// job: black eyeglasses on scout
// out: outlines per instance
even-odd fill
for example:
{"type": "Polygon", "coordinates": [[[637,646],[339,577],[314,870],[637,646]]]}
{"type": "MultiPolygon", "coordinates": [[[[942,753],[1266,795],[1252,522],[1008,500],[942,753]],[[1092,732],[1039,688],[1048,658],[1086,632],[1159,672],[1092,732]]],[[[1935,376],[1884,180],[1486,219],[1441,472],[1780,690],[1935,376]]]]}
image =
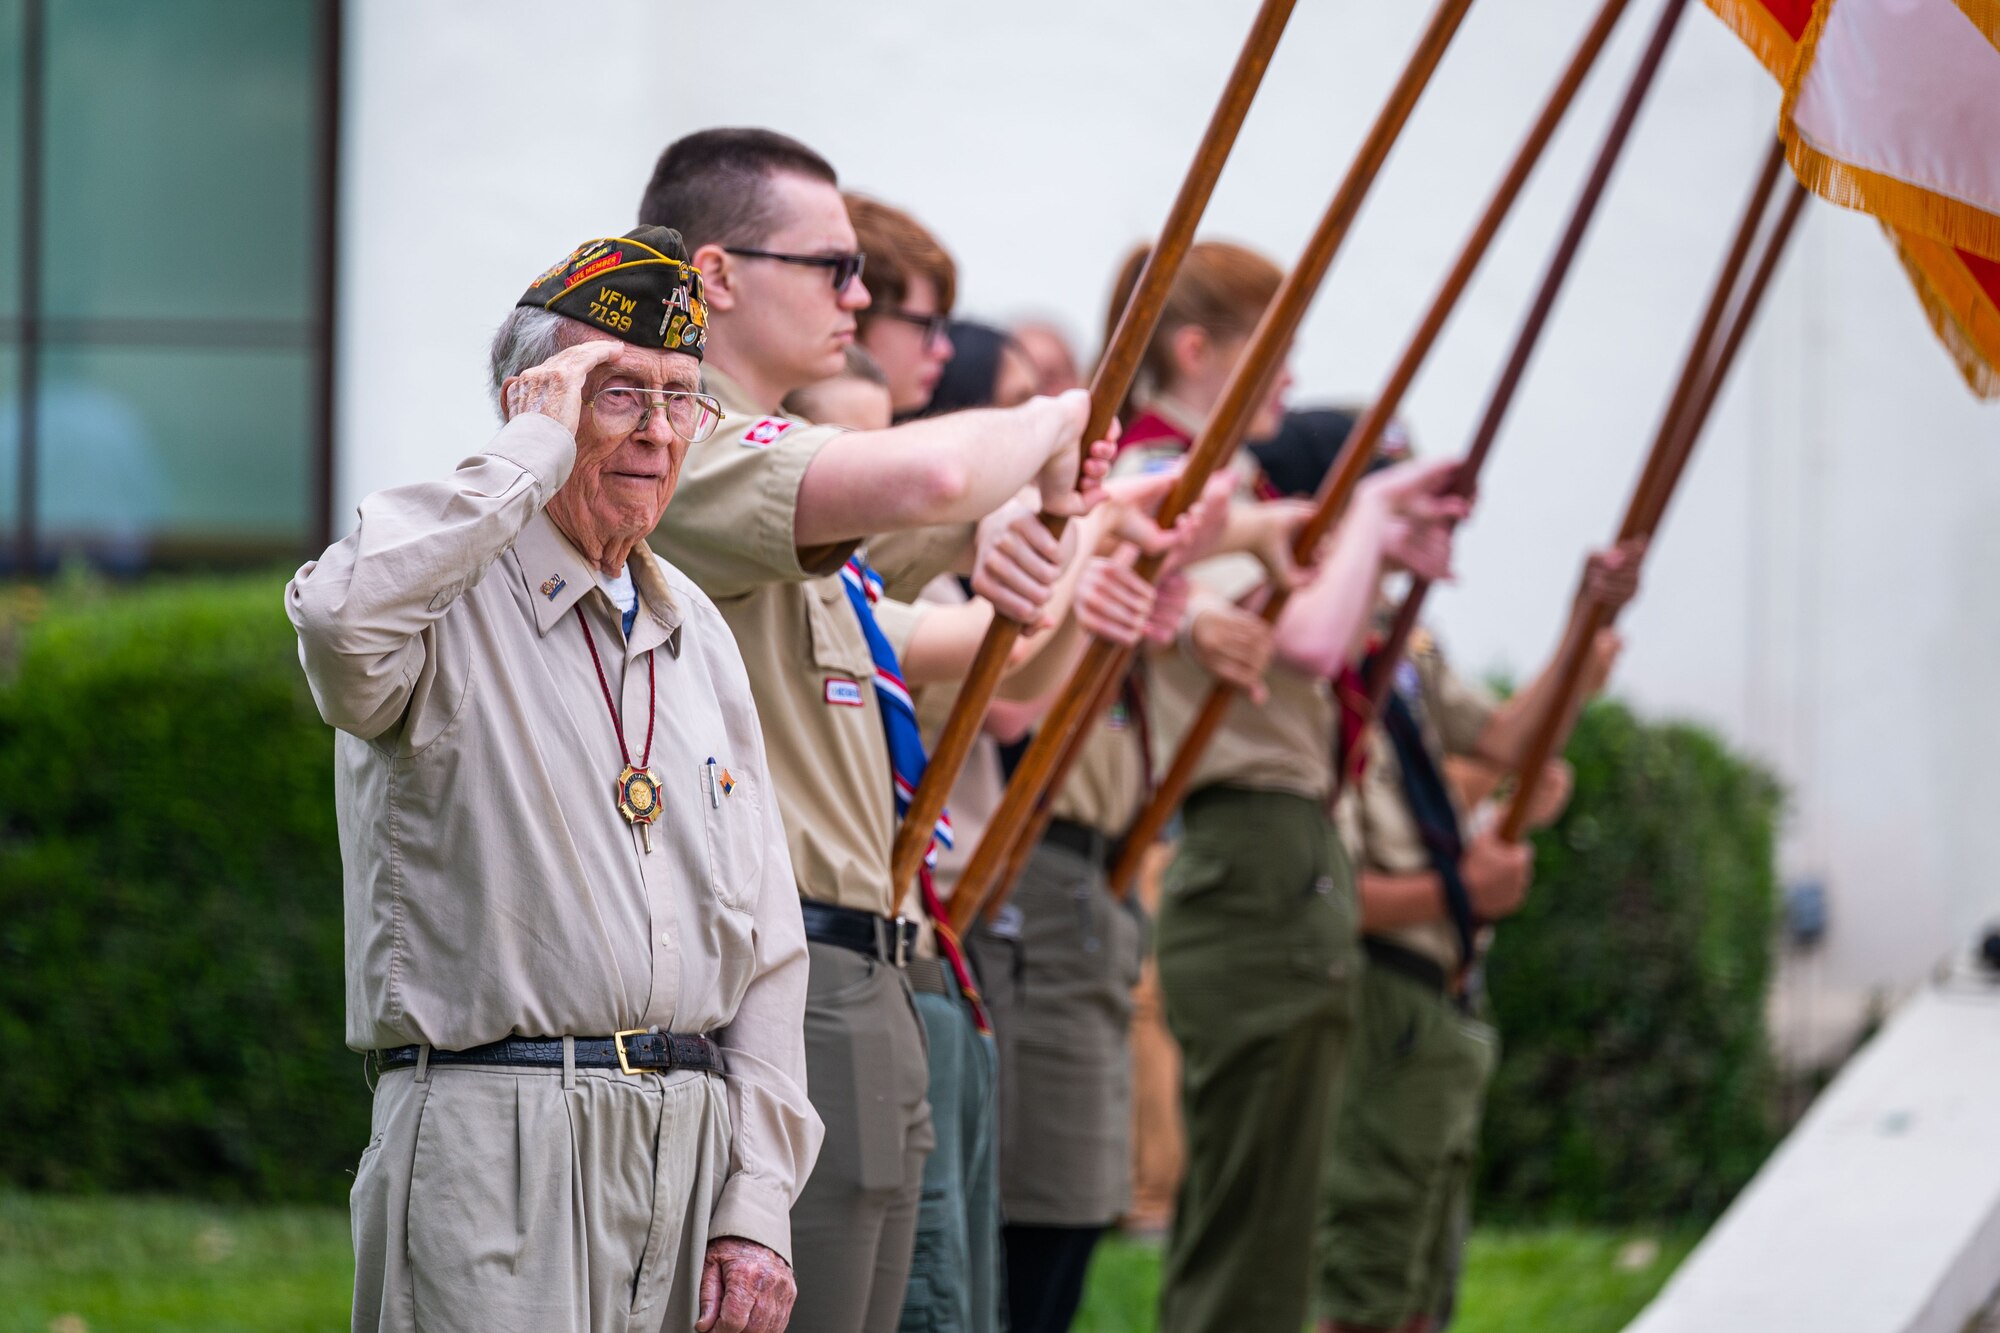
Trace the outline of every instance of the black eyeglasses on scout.
{"type": "Polygon", "coordinates": [[[832,270],[832,281],[835,292],[844,291],[849,284],[861,276],[865,263],[865,254],[858,252],[828,255],[805,255],[742,247],[723,247],[726,252],[740,256],[764,258],[792,264],[827,268],[832,270]]]}
{"type": "Polygon", "coordinates": [[[899,307],[885,307],[876,308],[869,313],[876,316],[885,316],[922,329],[924,347],[935,347],[941,345],[949,335],[950,315],[942,312],[926,314],[908,311],[899,307]]]}

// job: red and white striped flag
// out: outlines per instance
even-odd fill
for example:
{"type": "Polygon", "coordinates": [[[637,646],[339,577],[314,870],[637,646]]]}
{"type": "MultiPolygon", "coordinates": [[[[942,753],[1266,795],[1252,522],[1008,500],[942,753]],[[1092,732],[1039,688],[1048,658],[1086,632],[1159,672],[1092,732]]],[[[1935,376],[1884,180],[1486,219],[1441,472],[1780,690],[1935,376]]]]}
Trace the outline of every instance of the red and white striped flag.
{"type": "Polygon", "coordinates": [[[2000,0],[1707,0],[1708,5],[1736,31],[1785,89],[1779,129],[1792,167],[1803,183],[1832,202],[1870,213],[1885,225],[1935,330],[1977,395],[2000,399],[2000,0]]]}

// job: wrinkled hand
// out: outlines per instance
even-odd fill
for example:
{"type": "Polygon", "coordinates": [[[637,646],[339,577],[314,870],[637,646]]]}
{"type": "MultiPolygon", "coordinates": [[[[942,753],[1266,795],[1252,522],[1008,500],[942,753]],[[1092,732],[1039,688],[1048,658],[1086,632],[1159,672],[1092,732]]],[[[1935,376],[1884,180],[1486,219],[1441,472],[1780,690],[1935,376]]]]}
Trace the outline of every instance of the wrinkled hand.
{"type": "Polygon", "coordinates": [[[1608,681],[1623,648],[1623,638],[1616,630],[1607,628],[1598,632],[1592,641],[1586,661],[1581,684],[1582,697],[1588,698],[1600,693],[1608,681]]]}
{"type": "Polygon", "coordinates": [[[1136,552],[1129,547],[1109,557],[1091,557],[1078,579],[1073,605],[1079,624],[1092,635],[1123,647],[1134,647],[1147,631],[1155,610],[1156,594],[1155,588],[1137,575],[1132,566],[1136,552]]]}
{"type": "Polygon", "coordinates": [[[1269,699],[1264,677],[1273,652],[1273,629],[1262,617],[1236,606],[1217,606],[1204,609],[1195,619],[1189,636],[1195,659],[1216,678],[1246,694],[1256,704],[1261,705],[1269,699]]]}
{"type": "Polygon", "coordinates": [[[1492,830],[1477,835],[1465,848],[1460,861],[1460,874],[1465,883],[1473,910],[1481,918],[1491,921],[1510,915],[1522,905],[1533,877],[1534,850],[1530,843],[1507,843],[1492,830]]]}
{"type": "Polygon", "coordinates": [[[974,591],[992,604],[998,613],[1034,630],[1045,628],[1043,612],[1075,546],[1073,535],[1060,540],[1050,533],[1033,506],[1018,499],[1005,504],[977,524],[972,579],[974,591]]]}
{"type": "Polygon", "coordinates": [[[1049,414],[1051,451],[1035,480],[1045,513],[1074,517],[1090,512],[1104,497],[1103,485],[1115,456],[1119,425],[1114,419],[1107,437],[1084,446],[1080,439],[1090,413],[1090,396],[1079,388],[1052,398],[1031,400],[1027,407],[1049,414]]]}
{"type": "Polygon", "coordinates": [[[509,422],[527,412],[541,413],[559,422],[573,437],[579,430],[583,404],[583,392],[590,374],[599,366],[619,359],[628,345],[612,339],[593,338],[561,350],[546,361],[506,380],[502,387],[503,412],[509,422]]]}
{"type": "Polygon", "coordinates": [[[1587,559],[1584,581],[1585,595],[1615,613],[1636,597],[1639,587],[1640,568],[1648,545],[1648,538],[1640,537],[1628,540],[1608,549],[1592,552],[1587,559]]]}
{"type": "Polygon", "coordinates": [[[1573,794],[1574,784],[1574,771],[1566,761],[1559,758],[1547,762],[1537,783],[1526,811],[1527,826],[1534,829],[1547,828],[1560,818],[1573,794]]]}
{"type": "Polygon", "coordinates": [[[1172,643],[1177,635],[1180,624],[1185,615],[1191,592],[1191,584],[1185,575],[1177,572],[1165,575],[1156,587],[1153,612],[1144,630],[1144,636],[1152,645],[1163,646],[1172,643]]]}
{"type": "Polygon", "coordinates": [[[698,1333],[780,1333],[787,1327],[796,1297],[796,1287],[791,1267],[771,1249],[741,1238],[725,1237],[709,1241],[701,1275],[699,1317],[694,1327],[698,1333]]]}

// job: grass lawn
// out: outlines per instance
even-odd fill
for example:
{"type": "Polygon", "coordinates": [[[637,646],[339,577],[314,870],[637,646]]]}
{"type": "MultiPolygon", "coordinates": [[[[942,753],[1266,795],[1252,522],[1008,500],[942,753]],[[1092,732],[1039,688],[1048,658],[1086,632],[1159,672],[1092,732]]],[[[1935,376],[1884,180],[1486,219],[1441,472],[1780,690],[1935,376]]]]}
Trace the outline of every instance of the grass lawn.
{"type": "MultiPolygon", "coordinates": [[[[94,1200],[0,1194],[0,1333],[299,1333],[345,1329],[351,1266],[346,1218],[340,1209],[236,1208],[153,1200],[94,1200]]],[[[1559,1230],[1485,1232],[1474,1235],[1457,1332],[1612,1333],[1641,1308],[1691,1246],[1692,1238],[1559,1230]]],[[[1099,1252],[1080,1329],[1084,1333],[1139,1333],[1153,1329],[1158,1267],[1156,1247],[1114,1240],[1099,1252]]]]}

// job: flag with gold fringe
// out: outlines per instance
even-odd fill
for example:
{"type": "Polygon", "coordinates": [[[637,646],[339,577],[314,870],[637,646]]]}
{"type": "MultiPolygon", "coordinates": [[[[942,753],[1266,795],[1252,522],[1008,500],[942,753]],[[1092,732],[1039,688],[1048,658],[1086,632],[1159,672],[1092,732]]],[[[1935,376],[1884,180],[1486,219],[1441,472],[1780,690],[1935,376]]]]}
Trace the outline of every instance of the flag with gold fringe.
{"type": "Polygon", "coordinates": [[[2000,146],[2000,0],[1707,0],[1785,89],[1779,131],[1798,179],[1827,200],[1877,216],[1887,230],[1935,330],[1977,396],[2000,399],[2000,146]]]}

